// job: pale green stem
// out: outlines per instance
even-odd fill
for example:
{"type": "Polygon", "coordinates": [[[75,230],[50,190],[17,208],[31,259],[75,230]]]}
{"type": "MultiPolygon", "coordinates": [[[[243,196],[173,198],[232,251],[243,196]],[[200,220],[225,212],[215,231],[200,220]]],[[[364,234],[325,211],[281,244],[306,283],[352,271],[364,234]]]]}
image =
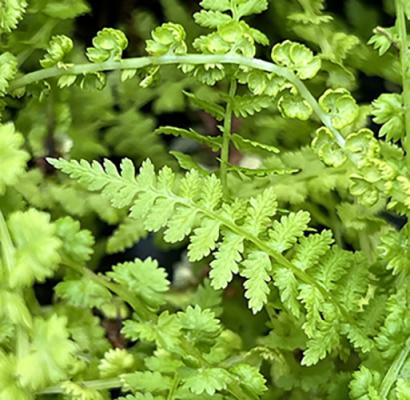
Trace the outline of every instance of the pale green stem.
{"type": "Polygon", "coordinates": [[[406,158],[408,167],[410,168],[410,85],[409,62],[410,61],[408,43],[407,39],[406,18],[403,7],[402,0],[396,0],[396,11],[397,25],[399,33],[400,45],[400,51],[402,83],[402,95],[404,110],[405,132],[404,146],[406,151],[406,158]]]}
{"type": "MultiPolygon", "coordinates": [[[[6,270],[9,275],[14,265],[15,249],[3,214],[0,209],[0,237],[2,253],[2,257],[6,270]]],[[[16,352],[17,356],[21,356],[26,354],[28,346],[28,334],[26,330],[21,326],[16,326],[15,338],[16,348],[16,352]]],[[[16,289],[15,291],[19,293],[23,298],[23,293],[22,289],[16,289]]]]}
{"type": "Polygon", "coordinates": [[[231,135],[232,121],[232,102],[236,92],[237,84],[235,79],[232,79],[230,83],[229,92],[229,98],[227,102],[224,119],[223,136],[220,165],[220,176],[223,189],[225,196],[228,192],[227,179],[227,171],[229,163],[229,151],[231,135]]]}
{"type": "Polygon", "coordinates": [[[5,219],[0,209],[0,237],[2,253],[4,265],[8,273],[10,272],[14,263],[14,256],[15,250],[9,233],[5,219]]]}
{"type": "Polygon", "coordinates": [[[381,384],[380,388],[381,400],[387,400],[390,391],[392,387],[397,380],[401,370],[405,363],[410,353],[410,338],[408,338],[406,342],[405,346],[394,361],[387,372],[381,384]]]}
{"type": "Polygon", "coordinates": [[[167,400],[174,400],[176,391],[177,391],[180,382],[180,378],[176,372],[175,374],[172,387],[171,388],[168,393],[167,398],[167,400]]]}
{"type": "Polygon", "coordinates": [[[208,64],[233,64],[273,73],[284,78],[293,84],[307,103],[311,106],[316,115],[322,122],[332,133],[336,141],[340,147],[344,148],[345,140],[341,133],[332,125],[331,118],[328,114],[321,109],[318,103],[304,84],[293,72],[288,69],[263,60],[236,55],[214,55],[188,54],[186,55],[168,55],[156,57],[143,57],[124,59],[120,61],[107,61],[102,63],[84,64],[70,66],[64,68],[53,67],[32,72],[25,75],[11,82],[10,87],[11,91],[39,81],[68,74],[75,75],[104,71],[108,71],[128,69],[138,69],[154,65],[185,64],[199,65],[208,64]]]}
{"type": "Polygon", "coordinates": [[[109,281],[106,277],[99,275],[95,273],[89,269],[70,262],[66,259],[63,264],[70,268],[87,277],[97,283],[103,286],[109,290],[114,293],[131,306],[137,317],[138,318],[144,321],[148,320],[152,320],[155,316],[136,296],[134,296],[121,286],[109,281]]]}
{"type": "MultiPolygon", "coordinates": [[[[74,382],[88,389],[99,390],[105,390],[110,389],[117,388],[121,387],[121,378],[112,378],[110,379],[92,380],[88,381],[74,382]]],[[[37,393],[38,395],[59,394],[64,393],[64,389],[59,385],[49,387],[37,393]]]]}

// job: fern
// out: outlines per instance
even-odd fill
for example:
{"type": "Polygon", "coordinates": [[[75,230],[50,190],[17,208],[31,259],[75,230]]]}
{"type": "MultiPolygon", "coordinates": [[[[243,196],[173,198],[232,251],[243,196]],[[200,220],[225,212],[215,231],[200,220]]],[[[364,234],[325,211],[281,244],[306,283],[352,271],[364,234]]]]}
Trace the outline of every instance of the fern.
{"type": "Polygon", "coordinates": [[[141,223],[137,220],[130,218],[125,218],[110,237],[107,242],[107,253],[115,253],[123,251],[139,241],[142,238],[146,237],[146,231],[141,223]]]}
{"type": "MultiPolygon", "coordinates": [[[[300,316],[300,304],[306,311],[306,319],[303,328],[309,338],[304,359],[306,365],[315,364],[338,345],[343,334],[341,322],[348,317],[346,312],[356,313],[360,311],[356,306],[364,292],[368,279],[363,268],[359,273],[363,275],[362,281],[352,274],[346,276],[339,266],[339,259],[329,253],[333,240],[328,231],[303,237],[310,216],[304,212],[282,217],[280,221],[275,220],[271,229],[264,236],[260,236],[270,226],[277,207],[273,192],[269,188],[258,196],[249,200],[245,218],[240,222],[229,207],[222,204],[222,193],[217,179],[213,176],[202,176],[193,170],[177,181],[171,171],[166,167],[157,174],[148,160],[143,165],[138,176],[134,179],[128,175],[122,178],[120,173],[110,169],[106,171],[91,164],[84,173],[87,178],[91,174],[104,175],[88,182],[105,181],[103,188],[111,187],[110,178],[116,182],[114,187],[122,187],[118,180],[122,179],[123,185],[132,185],[134,189],[123,187],[124,192],[136,194],[130,215],[144,218],[146,230],[155,230],[164,227],[164,240],[171,242],[181,241],[189,235],[188,255],[194,262],[208,255],[221,241],[211,264],[211,284],[217,289],[225,287],[238,271],[245,279],[245,295],[253,312],[259,312],[266,303],[271,289],[269,282],[276,277],[276,283],[285,306],[296,316],[300,316]],[[336,289],[332,294],[332,281],[342,282],[353,277],[355,284],[345,283],[340,294],[336,289]],[[326,273],[316,266],[319,260],[329,252],[328,269],[326,273]],[[291,262],[281,254],[293,247],[295,254],[291,262]],[[326,347],[320,344],[326,336],[326,347]],[[304,270],[311,271],[311,275],[305,275],[304,270]],[[151,218],[155,218],[156,224],[152,225],[151,218]]],[[[54,164],[69,174],[77,174],[78,163],[55,159],[54,164]]],[[[95,183],[90,183],[89,188],[99,190],[95,183]]],[[[79,181],[85,182],[81,175],[75,175],[79,181]]],[[[116,204],[116,192],[111,201],[116,204]]],[[[348,335],[354,342],[354,336],[348,335]]],[[[107,197],[109,192],[104,188],[107,197]]]]}
{"type": "Polygon", "coordinates": [[[247,400],[278,398],[334,398],[406,400],[409,396],[410,319],[409,315],[409,259],[410,177],[410,83],[408,73],[410,8],[407,1],[387,2],[384,9],[359,1],[344,2],[343,12],[326,10],[325,0],[201,0],[193,16],[181,0],[160,0],[155,9],[136,7],[126,24],[112,12],[112,23],[125,31],[105,26],[86,44],[80,37],[76,18],[95,9],[83,0],[45,1],[3,0],[0,15],[0,278],[0,398],[28,400],[52,397],[94,400],[110,399],[114,392],[122,400],[206,399],[247,400]],[[183,252],[177,263],[164,256],[164,265],[150,257],[113,263],[106,253],[117,256],[150,234],[161,251],[183,252]],[[363,75],[384,83],[387,92],[363,104],[363,75]],[[391,27],[374,27],[374,23],[396,15],[391,27]],[[156,27],[157,15],[164,15],[165,22],[156,27]],[[379,132],[369,125],[370,118],[381,127],[379,132]]]}
{"type": "MultiPolygon", "coordinates": [[[[176,183],[173,173],[166,167],[156,175],[150,162],[146,161],[141,168],[140,173],[136,178],[130,175],[132,168],[127,161],[123,161],[120,173],[107,161],[105,170],[98,164],[79,163],[60,160],[50,160],[54,165],[86,185],[92,190],[103,190],[103,195],[108,197],[111,190],[117,191],[110,200],[114,206],[124,206],[126,202],[130,203],[133,197],[136,198],[130,214],[134,218],[143,218],[146,230],[157,230],[165,226],[164,239],[172,243],[180,241],[190,234],[189,257],[194,261],[202,258],[215,248],[221,226],[235,234],[239,234],[251,244],[264,248],[258,236],[270,223],[270,219],[276,212],[276,201],[271,190],[267,190],[261,195],[249,201],[248,214],[243,224],[236,224],[234,216],[221,207],[222,194],[219,182],[214,176],[203,177],[194,171],[189,172],[180,182],[176,183]],[[126,194],[127,198],[121,197],[121,203],[118,198],[119,191],[126,194]]],[[[252,309],[257,312],[266,301],[266,288],[267,272],[263,273],[258,266],[257,270],[249,266],[246,276],[253,287],[248,296],[251,303],[256,302],[252,309]],[[264,300],[255,300],[259,297],[264,300]]],[[[297,241],[285,235],[285,242],[290,243],[297,241]]],[[[222,281],[216,284],[216,288],[223,287],[227,282],[222,281]]],[[[239,269],[237,266],[230,268],[228,274],[239,269]]],[[[292,226],[289,231],[296,231],[299,226],[292,226]]],[[[297,236],[302,236],[303,230],[298,232],[297,236]]],[[[276,231],[280,230],[278,222],[276,231]]],[[[281,254],[272,253],[277,257],[281,254]]],[[[283,262],[279,256],[279,262],[283,262]]]]}

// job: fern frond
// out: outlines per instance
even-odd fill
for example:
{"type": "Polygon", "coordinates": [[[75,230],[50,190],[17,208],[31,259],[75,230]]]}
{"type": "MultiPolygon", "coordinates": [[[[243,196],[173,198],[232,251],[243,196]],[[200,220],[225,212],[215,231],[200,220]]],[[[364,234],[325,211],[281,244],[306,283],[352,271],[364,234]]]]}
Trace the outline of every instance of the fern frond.
{"type": "Polygon", "coordinates": [[[271,222],[271,218],[275,215],[277,208],[278,204],[274,192],[274,188],[268,188],[260,194],[255,197],[251,198],[249,202],[248,213],[245,223],[244,227],[253,234],[257,236],[267,228],[271,222]]]}
{"type": "Polygon", "coordinates": [[[114,253],[121,252],[130,247],[141,239],[142,239],[148,234],[141,221],[128,217],[121,223],[110,237],[107,242],[107,252],[110,254],[114,253]]]}
{"type": "Polygon", "coordinates": [[[299,211],[296,213],[291,213],[287,216],[281,217],[280,221],[273,221],[273,228],[269,232],[270,240],[269,245],[277,251],[281,253],[292,247],[303,234],[306,229],[307,229],[310,218],[309,214],[304,211],[299,211]]]}
{"type": "Polygon", "coordinates": [[[285,307],[287,309],[297,318],[299,318],[301,314],[300,302],[298,301],[299,289],[299,283],[295,276],[293,272],[283,267],[276,267],[273,272],[274,282],[275,286],[277,286],[279,290],[281,300],[285,307]]]}
{"type": "Polygon", "coordinates": [[[306,237],[303,237],[300,241],[300,243],[296,250],[296,253],[292,261],[294,265],[303,270],[305,270],[313,266],[326,254],[334,240],[330,231],[324,231],[320,234],[312,234],[306,237]]]}
{"type": "Polygon", "coordinates": [[[210,264],[212,268],[210,272],[211,284],[216,289],[222,289],[226,287],[228,283],[232,280],[233,274],[237,274],[239,271],[238,265],[242,258],[241,255],[244,249],[244,238],[229,231],[223,233],[223,239],[220,243],[217,250],[214,255],[215,259],[210,264]]]}
{"type": "Polygon", "coordinates": [[[191,237],[191,241],[188,247],[188,257],[191,262],[198,261],[210,254],[211,251],[215,248],[219,235],[219,231],[221,223],[212,219],[204,218],[202,221],[200,226],[195,229],[191,237]]]}
{"type": "Polygon", "coordinates": [[[255,313],[261,310],[264,305],[267,301],[267,297],[270,291],[267,283],[272,279],[270,278],[271,262],[269,257],[266,253],[259,251],[252,251],[242,263],[245,269],[241,273],[247,280],[244,285],[245,289],[245,296],[249,301],[249,305],[253,312],[255,313]]]}
{"type": "Polygon", "coordinates": [[[262,109],[267,108],[273,104],[272,98],[269,96],[260,95],[262,96],[237,96],[233,99],[232,104],[232,108],[235,116],[245,118],[256,113],[261,111],[262,109]]]}
{"type": "MultiPolygon", "coordinates": [[[[104,167],[96,161],[90,163],[84,160],[71,162],[61,159],[48,159],[48,162],[56,168],[66,173],[74,179],[87,186],[88,189],[94,191],[100,191],[105,197],[109,198],[113,206],[119,208],[129,206],[138,192],[134,184],[135,180],[135,171],[134,166],[128,158],[122,160],[119,173],[114,164],[108,160],[104,160],[104,167]]],[[[139,175],[139,184],[145,183],[150,184],[150,177],[155,178],[153,167],[151,176],[149,173],[150,168],[148,167],[143,170],[144,174],[139,175]]],[[[152,166],[151,162],[148,162],[152,166]]]]}
{"type": "MultiPolygon", "coordinates": [[[[210,278],[212,286],[217,289],[226,287],[234,274],[239,273],[246,278],[245,288],[250,307],[254,312],[259,311],[266,302],[270,289],[268,283],[276,272],[271,266],[271,259],[280,266],[291,271],[296,280],[310,288],[313,299],[321,304],[333,301],[332,296],[320,283],[306,273],[304,269],[312,268],[328,249],[332,241],[330,234],[325,232],[303,240],[297,245],[298,240],[305,235],[310,214],[302,211],[284,216],[279,220],[273,220],[277,206],[273,190],[269,188],[255,197],[249,199],[247,208],[241,200],[228,205],[222,201],[222,190],[220,182],[214,175],[203,176],[193,169],[181,179],[177,179],[169,168],[164,167],[157,175],[151,162],[144,162],[137,177],[133,176],[133,170],[128,161],[122,161],[120,173],[112,163],[106,161],[103,167],[96,163],[92,163],[59,160],[53,161],[54,165],[86,185],[92,190],[101,190],[114,206],[132,205],[130,217],[144,221],[144,228],[152,232],[164,227],[164,240],[173,243],[189,238],[188,250],[191,261],[199,261],[217,247],[211,266],[210,278]],[[296,260],[300,265],[298,266],[288,260],[282,253],[296,245],[296,260]],[[241,262],[242,254],[245,254],[245,260],[241,262]]],[[[285,291],[281,295],[283,300],[292,302],[291,308],[297,313],[295,300],[297,284],[290,290],[279,282],[278,287],[285,291]]],[[[322,308],[318,306],[317,313],[309,302],[311,310],[308,317],[313,319],[312,326],[317,322],[322,308]]],[[[309,304],[305,297],[301,297],[302,303],[309,304]]]]}

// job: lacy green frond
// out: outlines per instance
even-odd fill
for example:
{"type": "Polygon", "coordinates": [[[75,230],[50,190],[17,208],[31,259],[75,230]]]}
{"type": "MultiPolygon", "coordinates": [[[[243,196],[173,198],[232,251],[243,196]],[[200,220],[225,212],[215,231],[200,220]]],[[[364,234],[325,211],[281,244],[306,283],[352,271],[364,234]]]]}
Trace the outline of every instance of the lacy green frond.
{"type": "MultiPolygon", "coordinates": [[[[241,222],[227,205],[223,205],[220,183],[215,176],[203,176],[194,171],[190,171],[181,179],[177,179],[172,171],[165,166],[157,175],[150,161],[144,162],[137,177],[132,176],[133,168],[129,160],[123,160],[119,173],[111,162],[105,161],[105,169],[98,163],[59,160],[50,161],[55,166],[84,184],[91,190],[102,191],[103,195],[111,199],[112,205],[119,206],[131,205],[131,217],[143,220],[146,230],[154,231],[164,228],[164,239],[170,243],[179,242],[190,236],[189,253],[194,260],[198,260],[217,248],[220,240],[224,238],[215,255],[215,259],[210,265],[222,274],[211,271],[211,283],[216,288],[223,288],[232,278],[234,273],[242,273],[247,279],[245,285],[250,306],[255,313],[266,303],[270,291],[268,283],[271,279],[271,262],[276,263],[292,271],[299,280],[313,286],[323,302],[331,300],[325,288],[305,273],[303,269],[291,263],[282,253],[296,244],[299,238],[303,236],[309,220],[309,215],[303,211],[289,217],[285,216],[279,221],[271,219],[276,210],[276,200],[272,191],[268,189],[259,196],[250,199],[245,218],[241,222]],[[264,264],[242,261],[240,255],[243,251],[253,253],[255,245],[258,250],[255,254],[265,253],[264,264]],[[236,243],[236,249],[225,253],[224,247],[227,237],[236,243]],[[262,233],[272,222],[273,228],[268,230],[266,238],[262,233]],[[124,193],[120,202],[118,193],[124,193]],[[223,265],[221,260],[230,262],[223,265]],[[221,227],[225,233],[221,236],[221,227]]],[[[317,241],[317,249],[313,249],[309,259],[312,266],[322,256],[332,241],[327,232],[321,236],[312,236],[311,242],[317,241]]],[[[254,256],[246,256],[243,260],[252,260],[254,256]]],[[[305,247],[302,240],[301,251],[305,247]]]]}
{"type": "Polygon", "coordinates": [[[10,81],[14,79],[17,73],[17,60],[15,56],[9,52],[5,52],[0,55],[0,96],[3,96],[7,94],[10,81]]]}
{"type": "Polygon", "coordinates": [[[22,19],[28,4],[26,0],[6,0],[2,2],[2,9],[0,15],[0,33],[8,33],[15,29],[21,19],[22,19]]]}

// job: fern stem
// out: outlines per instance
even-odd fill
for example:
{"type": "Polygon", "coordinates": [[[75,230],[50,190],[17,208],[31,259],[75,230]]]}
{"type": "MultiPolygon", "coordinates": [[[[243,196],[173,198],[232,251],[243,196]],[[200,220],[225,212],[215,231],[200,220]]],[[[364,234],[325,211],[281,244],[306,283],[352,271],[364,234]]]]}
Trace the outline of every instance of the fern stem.
{"type": "Polygon", "coordinates": [[[232,102],[236,92],[237,84],[236,80],[232,79],[230,83],[229,90],[229,98],[227,102],[224,119],[223,136],[220,165],[220,177],[224,193],[225,197],[228,192],[227,177],[227,170],[229,162],[229,151],[231,135],[232,123],[232,102]]]}
{"type": "Polygon", "coordinates": [[[109,290],[114,293],[131,306],[131,307],[136,314],[139,319],[145,321],[152,320],[155,316],[140,300],[131,294],[125,289],[119,285],[111,282],[103,276],[99,275],[95,273],[89,269],[75,264],[65,259],[64,265],[91,279],[95,282],[103,286],[109,290]]]}
{"type": "Polygon", "coordinates": [[[396,381],[402,368],[406,361],[410,353],[410,338],[408,338],[406,342],[405,346],[401,352],[399,353],[397,357],[393,362],[386,374],[381,384],[380,388],[381,400],[387,400],[389,392],[396,381]]]}
{"type": "MultiPolygon", "coordinates": [[[[3,214],[0,209],[0,238],[2,254],[2,258],[5,266],[9,274],[14,265],[14,259],[15,249],[3,214]]],[[[27,329],[26,329],[31,323],[27,322],[25,329],[21,326],[16,326],[15,336],[16,356],[22,356],[27,354],[27,350],[29,341],[27,329]]],[[[14,289],[15,293],[17,293],[23,298],[23,289],[14,289]]]]}
{"type": "MultiPolygon", "coordinates": [[[[101,390],[111,389],[121,387],[121,378],[112,378],[110,379],[103,379],[86,381],[74,382],[75,383],[79,384],[79,385],[88,389],[101,390]]],[[[64,389],[59,385],[54,385],[56,386],[51,386],[37,393],[38,395],[59,394],[64,393],[64,389]]]]}
{"type": "Polygon", "coordinates": [[[396,10],[397,26],[399,31],[400,49],[401,72],[402,78],[402,86],[403,90],[402,94],[404,109],[405,133],[405,141],[404,146],[406,150],[406,159],[408,167],[410,168],[410,78],[408,61],[409,63],[409,51],[407,39],[406,18],[403,7],[402,0],[395,0],[396,10]]]}
{"type": "Polygon", "coordinates": [[[15,252],[14,248],[6,222],[2,212],[0,211],[0,240],[1,244],[2,256],[7,271],[11,271],[12,267],[14,263],[14,252],[15,252]]]}
{"type": "Polygon", "coordinates": [[[167,400],[174,400],[176,391],[178,388],[180,382],[180,378],[176,372],[175,374],[172,386],[168,393],[167,398],[167,400]]]}
{"type": "Polygon", "coordinates": [[[316,115],[322,122],[332,133],[336,142],[340,147],[344,148],[345,140],[342,135],[332,124],[330,115],[323,111],[316,100],[302,81],[290,70],[270,62],[255,58],[250,58],[237,55],[216,55],[188,54],[186,55],[168,55],[156,57],[141,57],[124,59],[120,61],[108,61],[101,63],[88,63],[71,66],[64,68],[53,67],[32,72],[25,75],[12,81],[9,88],[12,91],[42,80],[67,75],[78,75],[97,72],[130,69],[138,69],[153,65],[188,64],[198,65],[207,64],[233,64],[273,73],[284,78],[293,84],[298,90],[300,94],[311,107],[316,115]]]}

